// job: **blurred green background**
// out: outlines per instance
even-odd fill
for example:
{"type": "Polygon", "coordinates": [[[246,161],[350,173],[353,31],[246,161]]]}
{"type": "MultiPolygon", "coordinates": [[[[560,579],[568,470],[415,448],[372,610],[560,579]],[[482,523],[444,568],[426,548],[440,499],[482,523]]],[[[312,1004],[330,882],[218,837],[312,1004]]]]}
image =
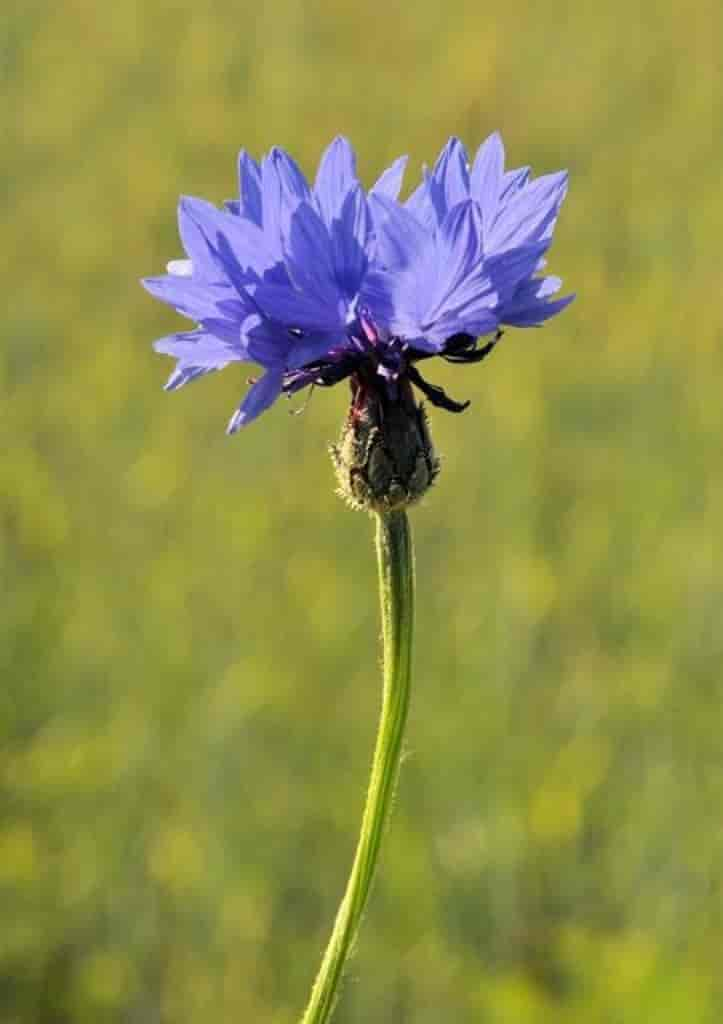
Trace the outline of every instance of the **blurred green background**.
{"type": "Polygon", "coordinates": [[[411,154],[409,182],[452,133],[474,146],[500,128],[512,167],[531,162],[537,174],[569,166],[571,182],[550,264],[580,296],[570,310],[540,331],[512,331],[483,367],[437,366],[432,379],[474,404],[463,417],[434,411],[432,428],[445,462],[438,486],[414,515],[418,556],[418,641],[407,759],[378,881],[335,1020],[342,1024],[718,1024],[723,1017],[723,722],[719,681],[723,641],[722,309],[723,9],[718,1],[519,4],[282,1],[260,4],[24,0],[2,12],[2,224],[5,310],[0,363],[2,578],[0,721],[0,1021],[4,1024],[293,1024],[304,1004],[351,860],[379,706],[378,621],[371,523],[337,501],[326,446],[345,416],[346,387],[315,394],[303,416],[290,418],[283,403],[235,440],[223,436],[246,374],[230,369],[169,397],[160,391],[171,364],[151,352],[150,341],[183,323],[137,285],[179,254],[174,211],[179,192],[223,200],[235,192],[235,152],[285,145],[311,174],[323,147],[339,131],[353,139],[367,184],[400,151],[411,154]]]}

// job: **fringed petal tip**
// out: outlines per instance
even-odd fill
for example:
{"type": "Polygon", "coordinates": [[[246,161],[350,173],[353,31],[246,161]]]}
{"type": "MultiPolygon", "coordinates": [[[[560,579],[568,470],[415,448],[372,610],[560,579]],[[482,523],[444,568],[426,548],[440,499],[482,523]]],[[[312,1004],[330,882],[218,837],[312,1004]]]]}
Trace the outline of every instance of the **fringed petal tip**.
{"type": "Polygon", "coordinates": [[[192,381],[208,374],[214,371],[215,367],[203,367],[183,365],[178,365],[173,371],[164,385],[163,390],[170,393],[179,390],[184,386],[192,381]]]}
{"type": "Polygon", "coordinates": [[[531,303],[527,306],[516,311],[507,313],[503,318],[503,322],[509,326],[521,328],[538,327],[567,308],[576,298],[577,294],[573,293],[560,299],[552,301],[539,300],[531,303]]]}
{"type": "Polygon", "coordinates": [[[236,433],[251,422],[275,402],[281,392],[283,380],[283,370],[280,366],[269,369],[259,380],[255,380],[241,404],[230,419],[226,429],[226,434],[230,436],[236,433]]]}
{"type": "Polygon", "coordinates": [[[244,424],[246,417],[245,412],[244,414],[240,408],[235,411],[226,428],[226,435],[231,436],[238,432],[244,424]]]}
{"type": "Polygon", "coordinates": [[[401,188],[405,171],[408,161],[408,156],[404,155],[396,159],[379,177],[369,192],[370,196],[375,195],[382,195],[395,200],[398,198],[401,188]]]}

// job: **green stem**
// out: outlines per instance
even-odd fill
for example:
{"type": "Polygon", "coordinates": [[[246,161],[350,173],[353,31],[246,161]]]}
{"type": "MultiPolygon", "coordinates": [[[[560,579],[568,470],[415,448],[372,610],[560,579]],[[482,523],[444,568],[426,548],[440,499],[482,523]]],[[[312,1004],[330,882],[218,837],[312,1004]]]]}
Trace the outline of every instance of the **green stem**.
{"type": "Polygon", "coordinates": [[[351,952],[370,890],[385,826],[389,818],[399,769],[404,730],[408,712],[414,607],[414,571],[412,541],[406,511],[378,514],[376,539],[382,620],[384,677],[382,707],[368,791],[356,853],[345,893],[339,908],[331,936],[301,1024],[324,1024],[331,1016],[345,964],[351,952]]]}

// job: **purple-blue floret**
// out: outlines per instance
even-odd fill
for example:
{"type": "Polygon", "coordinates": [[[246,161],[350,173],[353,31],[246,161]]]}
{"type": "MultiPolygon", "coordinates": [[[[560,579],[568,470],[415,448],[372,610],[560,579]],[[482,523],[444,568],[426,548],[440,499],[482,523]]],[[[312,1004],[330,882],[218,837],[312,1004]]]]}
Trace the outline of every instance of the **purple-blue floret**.
{"type": "Polygon", "coordinates": [[[537,326],[566,307],[574,296],[554,300],[561,280],[541,274],[567,184],[565,171],[530,180],[528,168],[505,172],[502,141],[496,132],[481,145],[471,166],[462,142],[451,138],[433,168],[405,203],[398,200],[407,158],[395,160],[367,194],[357,179],[355,153],[346,139],[337,137],[323,154],[313,187],[290,156],[276,147],[258,163],[242,150],[238,160],[239,195],[221,210],[204,200],[184,197],[178,207],[179,233],[187,258],[168,263],[168,274],[143,280],[148,291],[196,323],[196,329],[160,338],[154,349],[178,360],[165,388],[170,391],[233,362],[252,362],[263,368],[228,424],[230,434],[254,419],[279,397],[313,384],[326,386],[359,374],[393,397],[400,385],[414,384],[435,404],[457,411],[464,407],[424,380],[415,364],[437,354],[454,362],[477,362],[489,352],[505,326],[537,326]]]}

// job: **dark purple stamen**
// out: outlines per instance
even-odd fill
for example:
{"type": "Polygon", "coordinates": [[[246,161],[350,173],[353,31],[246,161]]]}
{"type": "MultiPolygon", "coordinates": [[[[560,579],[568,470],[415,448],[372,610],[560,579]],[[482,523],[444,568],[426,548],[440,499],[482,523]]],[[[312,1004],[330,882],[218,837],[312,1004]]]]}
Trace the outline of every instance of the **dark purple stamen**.
{"type": "Polygon", "coordinates": [[[477,363],[487,357],[503,336],[500,329],[492,340],[478,347],[478,339],[468,334],[456,334],[449,338],[442,353],[427,353],[411,348],[399,337],[385,338],[377,329],[368,313],[360,310],[356,323],[348,335],[353,348],[331,350],[325,358],[287,373],[284,378],[283,391],[289,395],[309,385],[330,387],[348,377],[364,382],[365,388],[376,387],[383,388],[389,398],[395,400],[400,386],[405,380],[417,387],[434,406],[456,413],[464,411],[469,405],[469,401],[460,402],[449,397],[441,387],[430,383],[422,376],[414,364],[436,354],[453,363],[477,363]]]}
{"type": "Polygon", "coordinates": [[[462,412],[470,405],[470,401],[460,402],[450,398],[442,388],[431,384],[425,380],[414,366],[410,365],[407,369],[406,376],[428,399],[433,405],[451,412],[458,413],[462,412]]]}
{"type": "Polygon", "coordinates": [[[493,339],[478,348],[478,340],[469,335],[456,335],[447,342],[445,349],[441,354],[443,358],[452,363],[475,363],[480,362],[489,355],[499,342],[503,335],[503,331],[499,328],[493,339]]]}

